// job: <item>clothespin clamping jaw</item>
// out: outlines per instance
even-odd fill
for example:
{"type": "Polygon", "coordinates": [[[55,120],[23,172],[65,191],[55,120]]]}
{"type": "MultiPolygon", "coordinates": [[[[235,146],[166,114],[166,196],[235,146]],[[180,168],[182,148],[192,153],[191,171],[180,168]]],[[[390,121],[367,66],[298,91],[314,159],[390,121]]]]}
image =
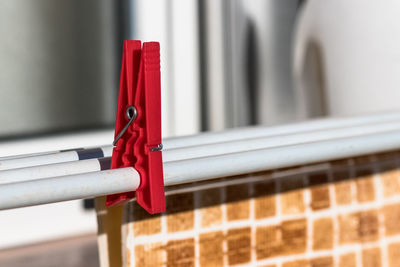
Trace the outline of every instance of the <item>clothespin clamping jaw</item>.
{"type": "MultiPolygon", "coordinates": [[[[111,168],[133,167],[139,172],[141,182],[139,187],[136,191],[136,198],[138,203],[151,214],[165,211],[165,203],[162,160],[161,127],[161,93],[160,70],[160,48],[158,42],[144,42],[142,47],[140,41],[129,40],[124,42],[117,111],[114,146],[111,164],[111,168]]],[[[124,203],[135,197],[135,191],[107,196],[106,205],[111,206],[124,203]]]]}

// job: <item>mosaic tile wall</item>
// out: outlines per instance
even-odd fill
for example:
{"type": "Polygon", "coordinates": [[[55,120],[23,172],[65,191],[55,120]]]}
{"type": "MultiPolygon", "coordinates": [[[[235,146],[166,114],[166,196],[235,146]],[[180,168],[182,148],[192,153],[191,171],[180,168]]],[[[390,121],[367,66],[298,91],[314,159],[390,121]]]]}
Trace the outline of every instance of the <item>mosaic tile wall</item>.
{"type": "Polygon", "coordinates": [[[134,202],[126,206],[123,227],[123,260],[125,266],[215,266],[312,267],[360,267],[400,266],[400,183],[399,154],[394,152],[313,165],[229,178],[182,187],[168,188],[167,203],[167,212],[162,215],[150,216],[134,202]]]}

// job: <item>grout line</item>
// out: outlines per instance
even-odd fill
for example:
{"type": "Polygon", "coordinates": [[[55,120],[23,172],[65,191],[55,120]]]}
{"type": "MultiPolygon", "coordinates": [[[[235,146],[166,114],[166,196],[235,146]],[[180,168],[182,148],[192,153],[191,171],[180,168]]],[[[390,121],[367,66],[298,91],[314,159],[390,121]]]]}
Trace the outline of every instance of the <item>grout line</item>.
{"type": "Polygon", "coordinates": [[[195,249],[195,267],[200,267],[200,235],[201,221],[202,217],[201,216],[200,201],[200,195],[199,191],[195,191],[194,193],[193,191],[194,203],[194,239],[195,245],[194,243],[195,249]]]}
{"type": "MultiPolygon", "coordinates": [[[[161,216],[161,236],[168,236],[167,229],[167,216],[164,212],[161,216]]],[[[162,255],[164,264],[165,267],[167,264],[167,254],[164,248],[162,255]]],[[[160,238],[154,241],[158,241],[163,240],[161,241],[164,246],[166,246],[168,241],[164,238],[160,238]]],[[[151,243],[153,243],[152,241],[151,243]]]]}
{"type": "MultiPolygon", "coordinates": [[[[256,251],[256,228],[254,224],[250,224],[251,231],[250,240],[251,244],[250,247],[251,259],[251,263],[255,263],[257,262],[256,251]]],[[[250,183],[248,187],[250,199],[249,202],[250,208],[249,212],[250,212],[249,216],[250,221],[254,221],[256,220],[255,215],[255,204],[254,189],[254,183],[250,183]]]]}
{"type": "Polygon", "coordinates": [[[312,212],[311,208],[312,200],[311,190],[309,187],[309,179],[308,175],[304,174],[302,177],[303,182],[304,186],[303,195],[303,201],[305,205],[305,212],[304,212],[306,220],[306,225],[307,230],[306,237],[306,250],[305,254],[307,259],[310,259],[313,249],[312,250],[313,240],[313,225],[314,221],[311,217],[312,212]]]}
{"type": "MultiPolygon", "coordinates": [[[[221,229],[223,233],[224,237],[226,237],[228,228],[229,228],[227,218],[226,196],[227,195],[226,192],[227,191],[226,187],[222,187],[220,188],[221,192],[221,199],[222,205],[221,203],[222,215],[222,221],[221,225],[222,229],[221,229]]],[[[228,266],[228,248],[227,239],[225,238],[223,238],[223,264],[224,266],[228,266]]]]}
{"type": "MultiPolygon", "coordinates": [[[[276,214],[275,219],[276,217],[277,221],[275,224],[281,224],[282,220],[282,213],[281,192],[281,183],[282,179],[277,179],[275,182],[276,204],[276,214]]],[[[283,263],[282,264],[282,259],[278,259],[276,263],[276,265],[277,267],[281,267],[283,263]]],[[[263,225],[267,225],[269,224],[265,224],[263,225]]]]}
{"type": "MultiPolygon", "coordinates": [[[[388,248],[387,243],[385,239],[385,232],[384,217],[381,211],[380,213],[379,211],[378,215],[379,235],[381,255],[381,259],[382,267],[388,267],[388,255],[387,250],[388,248]]],[[[374,188],[375,198],[375,202],[377,202],[379,207],[379,210],[381,210],[383,205],[384,200],[382,187],[380,181],[380,179],[379,168],[377,164],[373,164],[373,172],[374,172],[373,176],[374,188]]],[[[373,157],[372,155],[373,159],[375,159],[374,155],[373,157]]]]}
{"type": "MultiPolygon", "coordinates": [[[[340,256],[339,251],[337,248],[339,245],[339,230],[338,217],[333,214],[330,218],[332,219],[332,233],[333,237],[332,243],[332,247],[334,266],[339,266],[339,262],[340,256]]],[[[328,181],[329,196],[330,202],[330,208],[335,211],[336,215],[338,212],[338,208],[336,204],[337,201],[336,198],[335,184],[333,175],[332,168],[327,171],[328,181]]]]}

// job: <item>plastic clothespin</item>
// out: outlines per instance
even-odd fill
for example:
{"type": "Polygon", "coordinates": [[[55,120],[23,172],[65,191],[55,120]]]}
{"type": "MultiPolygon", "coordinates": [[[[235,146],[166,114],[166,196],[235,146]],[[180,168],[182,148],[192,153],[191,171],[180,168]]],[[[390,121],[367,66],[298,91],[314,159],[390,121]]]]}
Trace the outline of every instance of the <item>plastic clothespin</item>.
{"type": "MultiPolygon", "coordinates": [[[[160,70],[160,47],[158,42],[144,42],[142,48],[140,41],[128,40],[124,42],[117,111],[115,130],[115,138],[111,164],[111,169],[126,167],[134,167],[140,174],[141,182],[136,192],[137,202],[146,210],[152,214],[165,211],[165,199],[163,178],[161,132],[161,93],[160,70]]],[[[107,196],[106,205],[111,206],[124,203],[135,197],[135,191],[107,196]]]]}

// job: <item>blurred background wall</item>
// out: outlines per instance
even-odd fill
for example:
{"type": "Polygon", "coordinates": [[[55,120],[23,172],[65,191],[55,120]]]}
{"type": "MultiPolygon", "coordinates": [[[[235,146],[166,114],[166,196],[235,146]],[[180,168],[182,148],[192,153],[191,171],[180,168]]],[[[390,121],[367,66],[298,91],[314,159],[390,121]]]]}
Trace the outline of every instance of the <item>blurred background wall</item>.
{"type": "Polygon", "coordinates": [[[114,118],[118,64],[119,28],[118,6],[117,2],[102,0],[77,1],[51,1],[47,0],[29,1],[20,0],[14,1],[1,0],[0,6],[0,136],[10,136],[85,128],[112,126],[114,118]]]}
{"type": "Polygon", "coordinates": [[[75,130],[113,127],[117,94],[122,41],[126,39],[157,40],[162,44],[163,128],[164,136],[190,134],[206,130],[215,130],[252,124],[285,122],[295,119],[294,95],[291,76],[291,42],[298,1],[226,0],[204,1],[190,0],[186,1],[174,0],[64,1],[39,0],[34,2],[22,0],[12,1],[0,0],[0,124],[0,137],[10,137],[75,130]]]}

